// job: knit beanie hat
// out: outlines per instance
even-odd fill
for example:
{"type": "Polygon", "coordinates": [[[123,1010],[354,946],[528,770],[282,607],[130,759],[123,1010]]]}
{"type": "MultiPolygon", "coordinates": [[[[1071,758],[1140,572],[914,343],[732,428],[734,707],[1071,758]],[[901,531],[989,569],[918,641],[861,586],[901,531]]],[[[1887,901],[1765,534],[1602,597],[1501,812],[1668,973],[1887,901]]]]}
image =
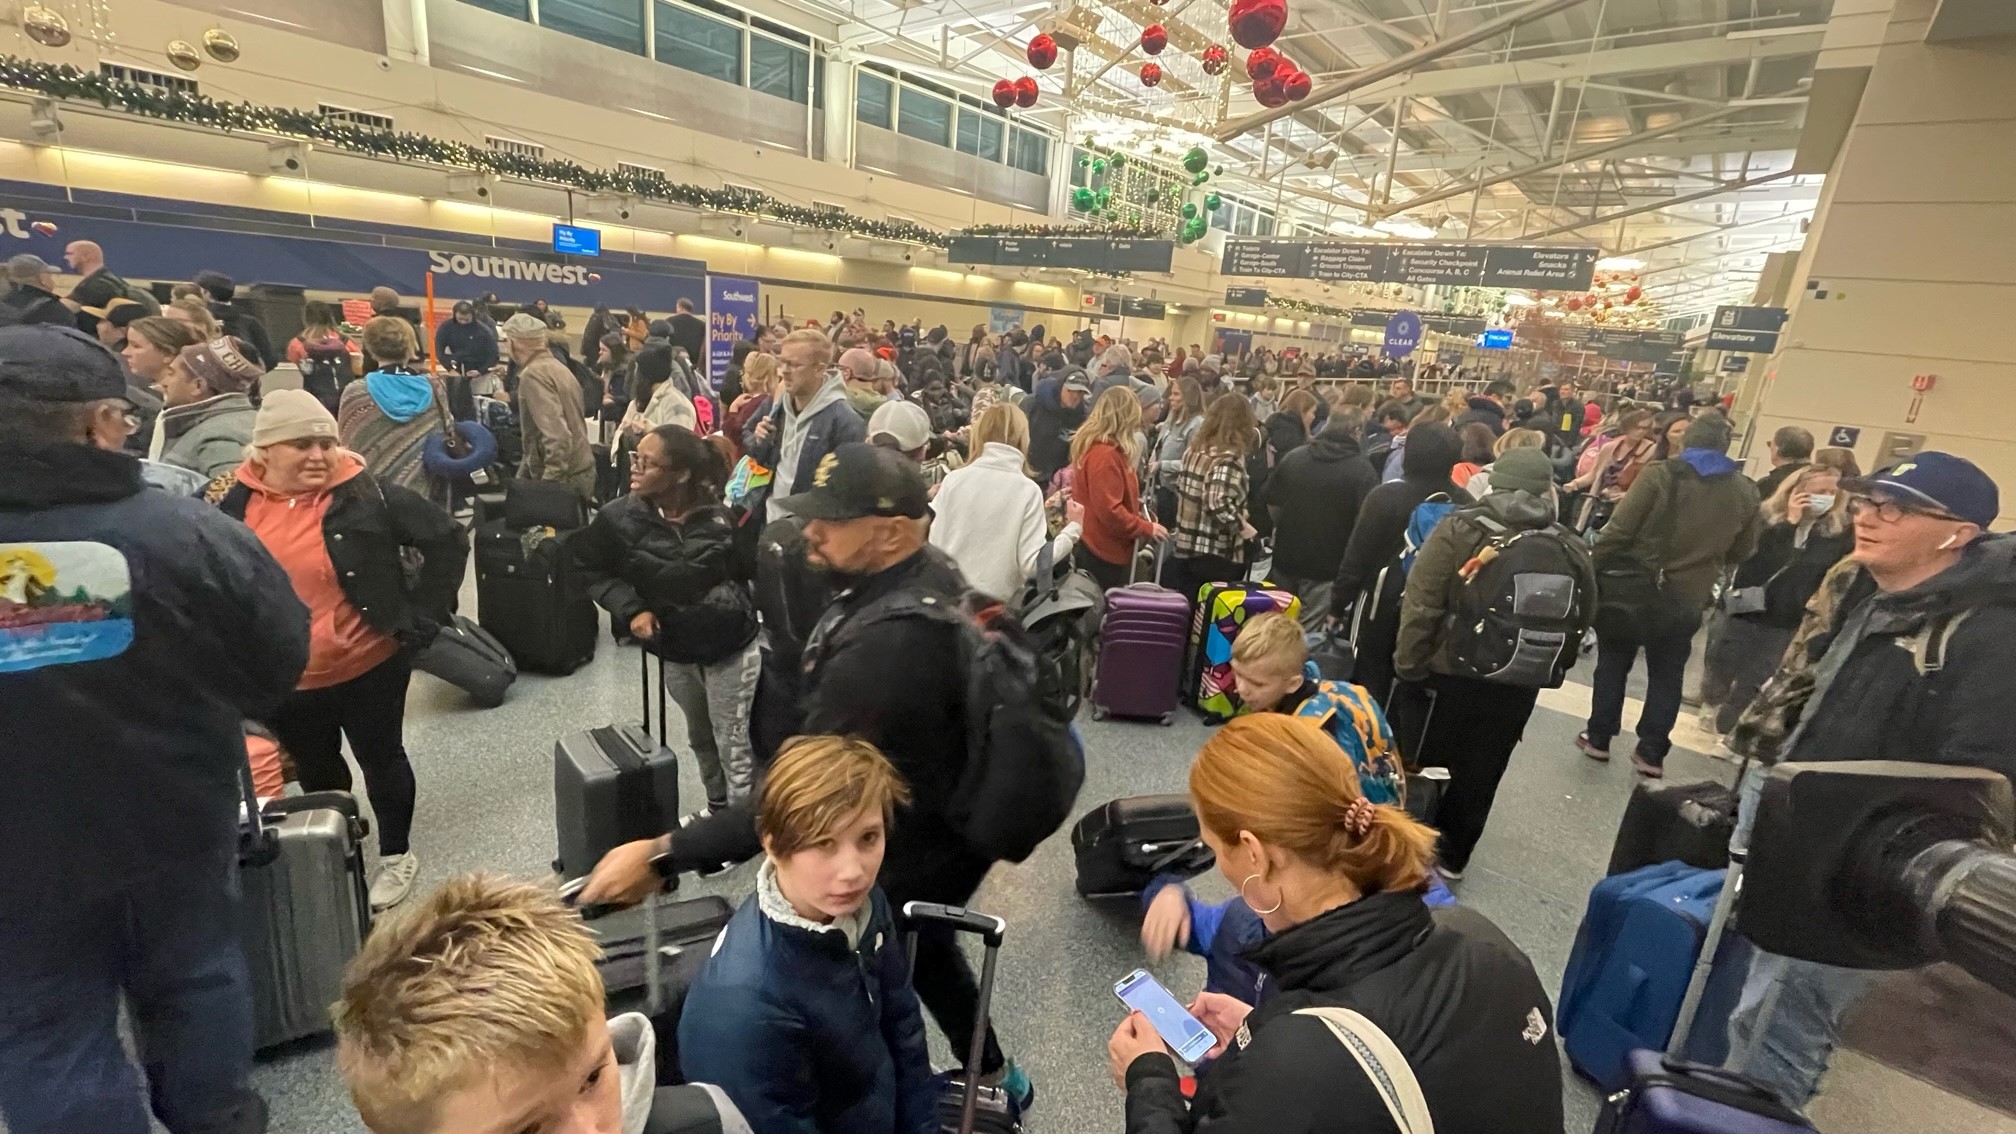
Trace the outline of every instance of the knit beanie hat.
{"type": "Polygon", "coordinates": [[[260,448],[283,442],[322,437],[334,439],[338,436],[336,419],[317,398],[302,389],[273,390],[265,396],[255,419],[251,444],[260,448]]]}
{"type": "Polygon", "coordinates": [[[500,328],[508,338],[545,340],[549,329],[545,321],[536,316],[521,311],[504,322],[500,328]]]}
{"type": "Polygon", "coordinates": [[[1513,448],[1498,456],[1489,467],[1489,483],[1492,491],[1524,490],[1543,497],[1553,484],[1553,464],[1539,448],[1513,448]]]}
{"type": "Polygon", "coordinates": [[[216,394],[245,391],[263,376],[261,368],[245,356],[238,341],[226,336],[182,348],[179,354],[180,362],[191,375],[202,380],[216,394]]]}

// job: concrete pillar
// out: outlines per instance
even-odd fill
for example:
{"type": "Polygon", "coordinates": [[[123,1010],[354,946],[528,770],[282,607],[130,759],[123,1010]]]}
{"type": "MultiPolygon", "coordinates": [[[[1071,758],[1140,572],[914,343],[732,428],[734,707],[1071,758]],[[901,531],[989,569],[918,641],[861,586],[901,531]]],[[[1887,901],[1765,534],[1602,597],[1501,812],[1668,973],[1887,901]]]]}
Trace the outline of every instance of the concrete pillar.
{"type": "Polygon", "coordinates": [[[1805,425],[1824,446],[1838,426],[1857,431],[1853,448],[1865,470],[1893,463],[1899,453],[1885,441],[1955,452],[1977,462],[2005,488],[2005,520],[2016,513],[2016,418],[2008,394],[2016,386],[2016,335],[2010,334],[2008,312],[2016,307],[2016,38],[1927,43],[1937,0],[1896,0],[1851,125],[1835,161],[1801,261],[1778,354],[1768,361],[1752,449],[1781,424],[1805,425]],[[1915,389],[1924,375],[1935,375],[1929,392],[1915,389]]]}
{"type": "Polygon", "coordinates": [[[383,0],[382,4],[388,57],[394,60],[430,66],[430,40],[427,7],[427,0],[383,0]]]}
{"type": "Polygon", "coordinates": [[[825,161],[851,167],[854,159],[855,99],[855,74],[859,56],[837,48],[827,56],[824,70],[823,109],[823,149],[820,155],[825,161]]]}

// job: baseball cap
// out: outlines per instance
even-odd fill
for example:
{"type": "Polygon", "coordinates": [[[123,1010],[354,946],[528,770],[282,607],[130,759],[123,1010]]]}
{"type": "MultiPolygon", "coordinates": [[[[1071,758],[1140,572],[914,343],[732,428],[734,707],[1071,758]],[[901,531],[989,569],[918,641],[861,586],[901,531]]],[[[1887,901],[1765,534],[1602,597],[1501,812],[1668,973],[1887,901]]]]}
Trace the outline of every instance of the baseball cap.
{"type": "Polygon", "coordinates": [[[1929,450],[1871,476],[1844,481],[1841,488],[1858,494],[1881,495],[1902,504],[1932,509],[1986,529],[1999,514],[1999,489],[1993,480],[1970,460],[1951,454],[1929,450]]]}
{"type": "Polygon", "coordinates": [[[899,452],[865,443],[847,443],[820,460],[811,488],[776,502],[784,511],[808,520],[843,521],[873,516],[922,518],[927,512],[927,490],[919,467],[899,452]]]}
{"type": "Polygon", "coordinates": [[[71,327],[47,324],[0,327],[0,391],[36,401],[78,403],[127,397],[126,376],[117,358],[101,342],[71,327]]]}
{"type": "Polygon", "coordinates": [[[499,329],[508,337],[522,339],[545,339],[549,329],[547,323],[542,319],[527,312],[520,312],[504,322],[499,329]]]}
{"type": "Polygon", "coordinates": [[[877,408],[869,421],[867,433],[871,442],[885,434],[892,438],[900,451],[908,453],[927,445],[931,430],[928,414],[914,402],[892,400],[877,408]]]}
{"type": "Polygon", "coordinates": [[[1075,371],[1066,378],[1061,386],[1061,390],[1074,390],[1078,392],[1090,394],[1092,388],[1090,382],[1082,371],[1075,371]]]}

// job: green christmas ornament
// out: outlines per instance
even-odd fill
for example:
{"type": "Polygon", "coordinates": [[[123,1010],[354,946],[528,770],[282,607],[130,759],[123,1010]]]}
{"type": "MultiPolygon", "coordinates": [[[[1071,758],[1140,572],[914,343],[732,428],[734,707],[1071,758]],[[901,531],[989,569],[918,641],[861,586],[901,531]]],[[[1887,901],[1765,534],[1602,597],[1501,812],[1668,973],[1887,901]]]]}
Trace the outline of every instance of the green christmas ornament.
{"type": "Polygon", "coordinates": [[[1144,204],[1153,205],[1159,200],[1159,192],[1155,189],[1151,188],[1146,191],[1144,199],[1144,204]]]}
{"type": "Polygon", "coordinates": [[[1092,156],[1088,154],[1081,154],[1078,159],[1078,163],[1081,168],[1089,168],[1093,160],[1092,156]]]}
{"type": "Polygon", "coordinates": [[[1071,201],[1074,207],[1081,211],[1091,211],[1096,205],[1096,194],[1088,187],[1079,187],[1073,190],[1071,201]]]}
{"type": "Polygon", "coordinates": [[[1096,159],[1091,164],[1091,169],[1095,175],[1100,175],[1105,173],[1107,169],[1107,162],[1102,159],[1096,159]]]}
{"type": "Polygon", "coordinates": [[[1205,171],[1199,171],[1194,176],[1192,180],[1193,186],[1200,186],[1204,184],[1209,180],[1210,174],[1205,171]]]}
{"type": "Polygon", "coordinates": [[[1121,169],[1126,162],[1126,154],[1115,153],[1110,159],[1109,167],[1115,170],[1121,169]]]}
{"type": "Polygon", "coordinates": [[[1198,214],[1198,206],[1193,202],[1187,202],[1182,206],[1181,215],[1187,220],[1196,218],[1198,214]]]}
{"type": "Polygon", "coordinates": [[[1208,223],[1206,218],[1199,216],[1185,221],[1181,232],[1187,242],[1193,242],[1203,236],[1208,230],[1208,223]]]}
{"type": "Polygon", "coordinates": [[[1213,172],[1214,176],[1222,176],[1224,173],[1224,169],[1222,165],[1213,168],[1213,172]]]}
{"type": "Polygon", "coordinates": [[[1103,209],[1109,204],[1111,196],[1111,189],[1101,187],[1096,193],[1097,204],[1103,209]]]}
{"type": "Polygon", "coordinates": [[[1163,148],[1159,143],[1151,146],[1151,155],[1161,155],[1163,152],[1163,148]]]}
{"type": "Polygon", "coordinates": [[[1142,217],[1138,211],[1129,212],[1128,219],[1129,225],[1140,225],[1142,217]]]}
{"type": "Polygon", "coordinates": [[[1194,147],[1186,152],[1182,160],[1182,165],[1187,172],[1194,174],[1204,173],[1209,164],[1209,157],[1201,147],[1194,147]]]}
{"type": "Polygon", "coordinates": [[[1206,195],[1204,201],[1206,209],[1213,212],[1217,211],[1221,208],[1222,202],[1221,196],[1217,193],[1213,192],[1206,195]]]}

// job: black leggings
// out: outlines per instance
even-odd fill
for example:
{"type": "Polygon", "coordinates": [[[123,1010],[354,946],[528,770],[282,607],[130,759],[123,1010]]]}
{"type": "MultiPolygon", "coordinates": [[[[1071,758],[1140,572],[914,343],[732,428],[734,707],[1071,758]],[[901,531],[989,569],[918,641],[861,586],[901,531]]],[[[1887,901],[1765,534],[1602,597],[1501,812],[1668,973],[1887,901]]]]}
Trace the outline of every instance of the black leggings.
{"type": "Polygon", "coordinates": [[[404,650],[356,678],[334,686],[294,692],[269,722],[276,737],[295,762],[304,791],[352,791],[352,775],[341,750],[346,736],[364,778],[375,819],[381,857],[407,853],[416,795],[415,777],[403,745],[403,719],[411,665],[404,650]]]}
{"type": "Polygon", "coordinates": [[[1246,567],[1237,561],[1213,555],[1185,556],[1170,555],[1165,565],[1162,585],[1179,591],[1193,607],[1197,604],[1200,590],[1206,583],[1226,583],[1245,579],[1246,567]]]}
{"type": "Polygon", "coordinates": [[[1072,557],[1074,564],[1092,576],[1102,590],[1126,586],[1131,580],[1132,564],[1114,564],[1104,560],[1081,543],[1073,549],[1072,557]]]}

